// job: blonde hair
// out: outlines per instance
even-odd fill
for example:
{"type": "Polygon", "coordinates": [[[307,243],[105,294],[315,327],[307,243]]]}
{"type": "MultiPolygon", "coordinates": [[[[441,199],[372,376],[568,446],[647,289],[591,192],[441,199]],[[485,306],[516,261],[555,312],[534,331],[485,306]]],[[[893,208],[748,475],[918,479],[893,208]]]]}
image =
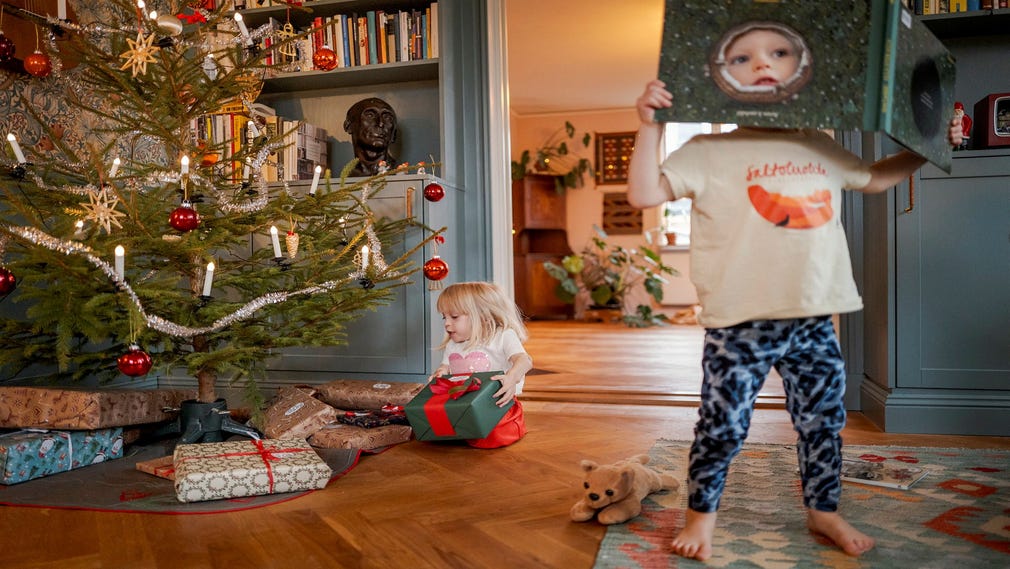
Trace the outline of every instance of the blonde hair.
{"type": "MultiPolygon", "coordinates": [[[[523,343],[528,336],[520,310],[499,286],[485,282],[462,282],[449,285],[439,296],[436,307],[439,313],[446,314],[468,315],[471,319],[472,331],[470,338],[465,345],[465,349],[487,344],[495,334],[505,330],[512,329],[523,343]]],[[[447,334],[438,349],[443,349],[451,341],[447,334]]]]}

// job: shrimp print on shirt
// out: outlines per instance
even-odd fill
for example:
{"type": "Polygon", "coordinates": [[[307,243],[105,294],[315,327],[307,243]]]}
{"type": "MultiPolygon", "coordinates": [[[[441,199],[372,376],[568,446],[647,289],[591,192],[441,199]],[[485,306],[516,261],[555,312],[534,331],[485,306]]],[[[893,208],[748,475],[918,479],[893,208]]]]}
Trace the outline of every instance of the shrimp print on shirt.
{"type": "Polygon", "coordinates": [[[756,212],[763,218],[779,227],[794,229],[811,229],[825,224],[833,217],[832,196],[828,189],[819,189],[805,195],[787,196],[767,190],[762,184],[749,182],[765,178],[791,178],[793,182],[797,177],[812,178],[823,177],[826,173],[824,168],[820,163],[796,164],[790,161],[782,164],[776,163],[748,167],[747,178],[749,199],[756,212]]]}

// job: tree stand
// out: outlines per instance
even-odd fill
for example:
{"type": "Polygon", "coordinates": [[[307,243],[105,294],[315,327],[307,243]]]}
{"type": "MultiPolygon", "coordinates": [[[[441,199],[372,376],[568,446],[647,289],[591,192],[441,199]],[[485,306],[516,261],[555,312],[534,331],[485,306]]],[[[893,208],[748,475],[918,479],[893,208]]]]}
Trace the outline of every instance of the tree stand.
{"type": "Polygon", "coordinates": [[[183,401],[180,407],[180,414],[172,431],[181,433],[179,443],[187,444],[201,442],[220,442],[224,438],[222,431],[245,436],[255,439],[261,439],[256,430],[234,421],[229,415],[225,399],[219,399],[212,403],[206,403],[195,400],[189,400],[183,401]]]}

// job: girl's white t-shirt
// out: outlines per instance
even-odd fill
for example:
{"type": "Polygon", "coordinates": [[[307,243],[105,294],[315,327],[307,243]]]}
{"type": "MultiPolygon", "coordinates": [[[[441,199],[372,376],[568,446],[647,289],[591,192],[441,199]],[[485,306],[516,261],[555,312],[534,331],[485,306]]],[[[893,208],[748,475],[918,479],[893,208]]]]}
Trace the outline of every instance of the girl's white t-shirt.
{"type": "Polygon", "coordinates": [[[841,189],[863,189],[871,180],[869,166],[841,147],[825,133],[812,129],[771,131],[742,128],[722,135],[699,135],[671,154],[661,166],[676,198],[692,197],[691,277],[703,308],[698,320],[705,327],[725,327],[752,320],[808,317],[855,311],[863,306],[854,282],[848,248],[841,220],[841,189]]]}
{"type": "MultiPolygon", "coordinates": [[[[511,367],[510,358],[517,354],[525,354],[526,352],[517,334],[512,329],[497,332],[486,345],[473,347],[465,350],[465,343],[449,342],[444,349],[442,364],[448,366],[451,374],[461,374],[478,372],[497,371],[503,372],[511,367]]],[[[516,386],[516,394],[522,393],[523,380],[516,386]]]]}

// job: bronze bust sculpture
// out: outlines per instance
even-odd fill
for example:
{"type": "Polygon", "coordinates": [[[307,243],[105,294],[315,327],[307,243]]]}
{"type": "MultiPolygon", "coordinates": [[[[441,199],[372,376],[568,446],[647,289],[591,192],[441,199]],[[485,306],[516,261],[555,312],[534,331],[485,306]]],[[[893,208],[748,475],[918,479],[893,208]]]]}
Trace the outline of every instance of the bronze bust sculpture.
{"type": "Polygon", "coordinates": [[[395,159],[390,153],[390,145],[397,140],[397,117],[391,106],[382,99],[371,97],[357,102],[348,110],[344,124],[344,130],[351,135],[353,150],[358,162],[354,169],[350,172],[350,176],[370,176],[380,173],[380,163],[385,162],[386,167],[393,168],[397,165],[395,159]]]}

